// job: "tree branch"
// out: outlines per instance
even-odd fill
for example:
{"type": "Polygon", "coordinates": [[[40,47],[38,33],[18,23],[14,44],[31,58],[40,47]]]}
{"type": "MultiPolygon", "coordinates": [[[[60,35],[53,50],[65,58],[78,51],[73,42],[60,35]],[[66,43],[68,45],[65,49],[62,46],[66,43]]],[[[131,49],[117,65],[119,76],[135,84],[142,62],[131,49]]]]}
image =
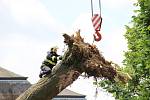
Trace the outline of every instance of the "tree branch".
{"type": "Polygon", "coordinates": [[[64,89],[71,84],[84,72],[86,73],[88,77],[95,76],[93,77],[99,78],[103,78],[108,79],[112,81],[117,77],[123,82],[125,83],[130,77],[120,75],[117,71],[117,68],[113,63],[106,60],[105,59],[96,47],[95,45],[90,45],[89,43],[85,43],[83,38],[80,35],[80,29],[77,33],[76,31],[76,36],[70,36],[66,34],[63,34],[65,44],[68,45],[68,48],[65,53],[61,62],[56,66],[55,67],[52,73],[53,74],[48,75],[45,77],[41,79],[35,84],[33,85],[26,91],[17,98],[17,100],[49,100],[56,96],[56,95],[64,89]]]}

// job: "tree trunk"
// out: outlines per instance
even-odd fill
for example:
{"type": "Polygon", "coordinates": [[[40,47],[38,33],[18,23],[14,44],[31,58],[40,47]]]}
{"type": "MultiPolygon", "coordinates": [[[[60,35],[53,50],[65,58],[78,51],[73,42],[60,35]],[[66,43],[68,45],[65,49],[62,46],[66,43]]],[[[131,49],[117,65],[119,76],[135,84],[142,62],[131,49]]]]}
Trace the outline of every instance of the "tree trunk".
{"type": "Polygon", "coordinates": [[[95,45],[90,45],[89,43],[85,43],[83,38],[80,35],[80,31],[78,31],[77,33],[76,31],[76,36],[70,36],[66,34],[62,35],[64,36],[64,41],[68,47],[68,48],[65,53],[61,62],[55,66],[54,70],[53,70],[52,74],[46,76],[41,79],[35,84],[33,85],[16,99],[19,100],[50,100],[54,97],[64,89],[68,86],[72,84],[84,71],[88,77],[93,76],[96,78],[104,78],[113,81],[116,77],[123,82],[125,82],[130,78],[126,76],[128,75],[122,75],[118,73],[116,65],[111,62],[105,60],[103,56],[101,55],[99,51],[96,47],[95,45]]]}

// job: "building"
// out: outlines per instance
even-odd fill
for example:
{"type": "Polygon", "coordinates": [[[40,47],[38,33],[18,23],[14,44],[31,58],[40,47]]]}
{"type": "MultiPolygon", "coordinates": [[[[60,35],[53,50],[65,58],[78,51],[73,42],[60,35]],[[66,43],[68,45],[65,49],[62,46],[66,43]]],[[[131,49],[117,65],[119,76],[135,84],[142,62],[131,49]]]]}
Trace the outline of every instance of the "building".
{"type": "Polygon", "coordinates": [[[32,85],[27,81],[27,77],[24,77],[14,73],[5,69],[1,67],[0,68],[0,100],[14,100],[22,93],[28,88],[32,85]]]}
{"type": "Polygon", "coordinates": [[[64,90],[57,95],[57,96],[52,99],[53,100],[86,100],[85,96],[86,98],[86,96],[72,91],[67,89],[64,89],[64,90]]]}
{"type": "MultiPolygon", "coordinates": [[[[30,82],[28,80],[27,82],[27,77],[24,77],[20,75],[14,73],[1,67],[0,68],[0,100],[14,100],[22,93],[31,86],[30,82]]],[[[86,100],[85,97],[86,96],[81,94],[68,90],[69,89],[65,89],[61,92],[58,95],[52,99],[53,100],[86,100]]]]}

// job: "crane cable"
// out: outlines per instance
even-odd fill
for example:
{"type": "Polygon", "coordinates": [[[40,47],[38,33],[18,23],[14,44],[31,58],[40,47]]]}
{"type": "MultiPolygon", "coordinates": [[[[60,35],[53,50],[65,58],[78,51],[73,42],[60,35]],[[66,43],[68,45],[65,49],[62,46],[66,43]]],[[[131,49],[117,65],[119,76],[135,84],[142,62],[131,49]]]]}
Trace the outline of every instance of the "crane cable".
{"type": "MultiPolygon", "coordinates": [[[[91,0],[91,6],[92,18],[94,14],[93,13],[93,0],[91,0]]],[[[99,11],[101,17],[101,0],[99,0],[99,11]]]]}
{"type": "Polygon", "coordinates": [[[100,11],[99,9],[100,13],[100,17],[101,15],[101,0],[99,0],[99,7],[100,11]]]}
{"type": "Polygon", "coordinates": [[[93,16],[93,0],[91,0],[91,6],[92,18],[93,16]]]}

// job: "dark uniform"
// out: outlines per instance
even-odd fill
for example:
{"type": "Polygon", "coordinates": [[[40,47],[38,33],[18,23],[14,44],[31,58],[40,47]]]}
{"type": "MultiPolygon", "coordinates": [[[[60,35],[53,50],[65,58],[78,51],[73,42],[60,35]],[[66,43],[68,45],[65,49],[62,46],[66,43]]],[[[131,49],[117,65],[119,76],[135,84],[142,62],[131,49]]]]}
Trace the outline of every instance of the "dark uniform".
{"type": "Polygon", "coordinates": [[[57,63],[57,61],[62,59],[62,57],[55,52],[51,51],[52,52],[48,52],[48,53],[45,60],[43,61],[41,67],[41,71],[39,76],[41,79],[43,75],[46,75],[51,73],[52,69],[57,63]]]}

